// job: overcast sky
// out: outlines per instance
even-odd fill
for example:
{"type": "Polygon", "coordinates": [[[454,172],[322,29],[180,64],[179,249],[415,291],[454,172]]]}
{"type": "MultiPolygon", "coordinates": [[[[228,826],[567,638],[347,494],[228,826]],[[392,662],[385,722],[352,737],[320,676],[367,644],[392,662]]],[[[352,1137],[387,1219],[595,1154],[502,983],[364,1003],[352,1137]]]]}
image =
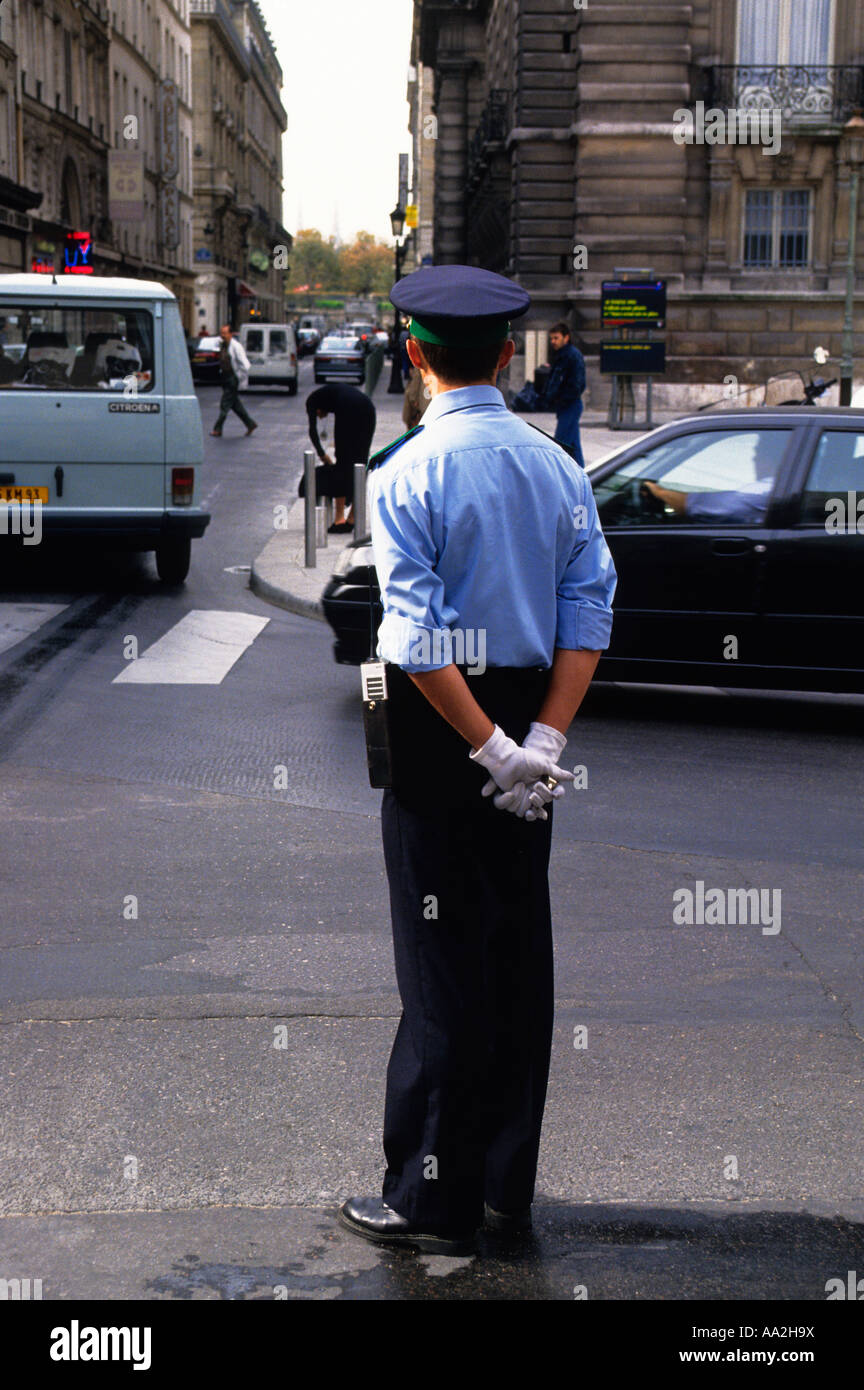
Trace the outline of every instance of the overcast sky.
{"type": "Polygon", "coordinates": [[[410,151],[406,94],[413,9],[412,0],[259,0],[284,72],[283,102],[289,119],[284,145],[285,225],[293,233],[301,226],[318,227],[326,237],[336,231],[347,242],[362,228],[391,242],[389,215],[398,195],[398,153],[410,151]]]}

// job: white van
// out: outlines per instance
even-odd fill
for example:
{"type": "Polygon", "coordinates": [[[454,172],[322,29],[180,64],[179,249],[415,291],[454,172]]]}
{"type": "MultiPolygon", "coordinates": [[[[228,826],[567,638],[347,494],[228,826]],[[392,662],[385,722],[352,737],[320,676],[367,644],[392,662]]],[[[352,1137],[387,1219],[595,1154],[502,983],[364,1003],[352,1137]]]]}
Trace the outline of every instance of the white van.
{"type": "MultiPolygon", "coordinates": [[[[202,537],[210,519],[198,501],[204,452],[202,425],[177,300],[162,284],[126,279],[25,274],[0,276],[0,506],[39,505],[42,535],[101,540],[110,546],[155,553],[158,574],[165,583],[182,583],[188,573],[192,539],[202,537]]],[[[0,545],[18,531],[7,525],[0,535],[0,545]]]]}
{"type": "Polygon", "coordinates": [[[240,332],[240,339],[250,363],[249,385],[281,385],[287,387],[289,394],[296,395],[298,388],[298,353],[294,327],[289,324],[268,324],[255,322],[242,325],[240,332]]]}

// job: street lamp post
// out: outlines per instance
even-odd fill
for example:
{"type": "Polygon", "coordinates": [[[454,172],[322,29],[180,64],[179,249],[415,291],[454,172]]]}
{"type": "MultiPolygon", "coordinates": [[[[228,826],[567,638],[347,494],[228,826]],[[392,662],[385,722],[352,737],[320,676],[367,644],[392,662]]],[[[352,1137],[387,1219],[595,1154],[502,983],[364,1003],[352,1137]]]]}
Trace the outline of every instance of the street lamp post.
{"type": "Polygon", "coordinates": [[[849,223],[844,322],[842,341],[842,358],[839,402],[841,406],[850,406],[852,398],[854,369],[854,303],[856,267],[859,179],[861,166],[864,161],[864,119],[857,113],[850,118],[844,128],[844,133],[848,138],[847,157],[850,167],[849,223]]]}
{"type": "MultiPolygon", "coordinates": [[[[405,394],[401,367],[401,348],[400,343],[401,325],[399,309],[396,309],[394,318],[393,353],[390,382],[387,394],[405,394]]],[[[395,278],[397,283],[401,277],[403,248],[401,241],[406,215],[400,204],[390,214],[391,226],[395,242],[395,278]]]]}

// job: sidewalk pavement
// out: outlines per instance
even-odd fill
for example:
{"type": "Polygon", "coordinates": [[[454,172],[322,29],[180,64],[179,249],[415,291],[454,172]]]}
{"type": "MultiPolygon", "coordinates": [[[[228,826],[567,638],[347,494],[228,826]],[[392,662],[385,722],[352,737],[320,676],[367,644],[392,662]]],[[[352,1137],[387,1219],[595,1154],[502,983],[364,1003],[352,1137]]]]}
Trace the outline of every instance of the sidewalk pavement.
{"type": "MultiPolygon", "coordinates": [[[[327,546],[317,550],[315,568],[305,566],[305,501],[298,499],[288,516],[286,526],[275,534],[252,564],[251,587],[259,596],[275,605],[324,622],[321,595],[333,572],[337,560],[346,542],[339,536],[329,536],[327,546]]],[[[585,412],[581,427],[581,436],[584,458],[589,463],[639,437],[644,431],[610,430],[598,412],[585,412]]],[[[401,417],[402,397],[383,395],[376,399],[378,426],[373,449],[380,449],[405,431],[401,417]]],[[[548,434],[554,434],[555,415],[533,412],[527,419],[548,434]]],[[[355,538],[350,533],[347,538],[348,543],[355,538]]]]}

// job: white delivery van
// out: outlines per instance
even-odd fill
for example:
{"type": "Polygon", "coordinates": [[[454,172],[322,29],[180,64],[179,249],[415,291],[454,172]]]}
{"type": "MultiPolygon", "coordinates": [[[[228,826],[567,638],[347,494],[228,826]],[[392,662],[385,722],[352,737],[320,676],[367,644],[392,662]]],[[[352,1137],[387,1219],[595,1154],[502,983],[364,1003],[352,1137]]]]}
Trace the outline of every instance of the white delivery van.
{"type": "Polygon", "coordinates": [[[42,535],[103,540],[108,546],[155,552],[158,574],[165,583],[182,583],[188,572],[192,540],[202,536],[211,518],[199,504],[204,435],[178,305],[172,293],[159,283],[124,279],[27,274],[0,276],[0,504],[40,503],[42,535]]]}
{"type": "Polygon", "coordinates": [[[241,325],[240,338],[250,363],[249,385],[281,385],[287,387],[289,394],[296,395],[298,388],[298,353],[294,327],[289,324],[267,324],[255,322],[241,325]]]}

